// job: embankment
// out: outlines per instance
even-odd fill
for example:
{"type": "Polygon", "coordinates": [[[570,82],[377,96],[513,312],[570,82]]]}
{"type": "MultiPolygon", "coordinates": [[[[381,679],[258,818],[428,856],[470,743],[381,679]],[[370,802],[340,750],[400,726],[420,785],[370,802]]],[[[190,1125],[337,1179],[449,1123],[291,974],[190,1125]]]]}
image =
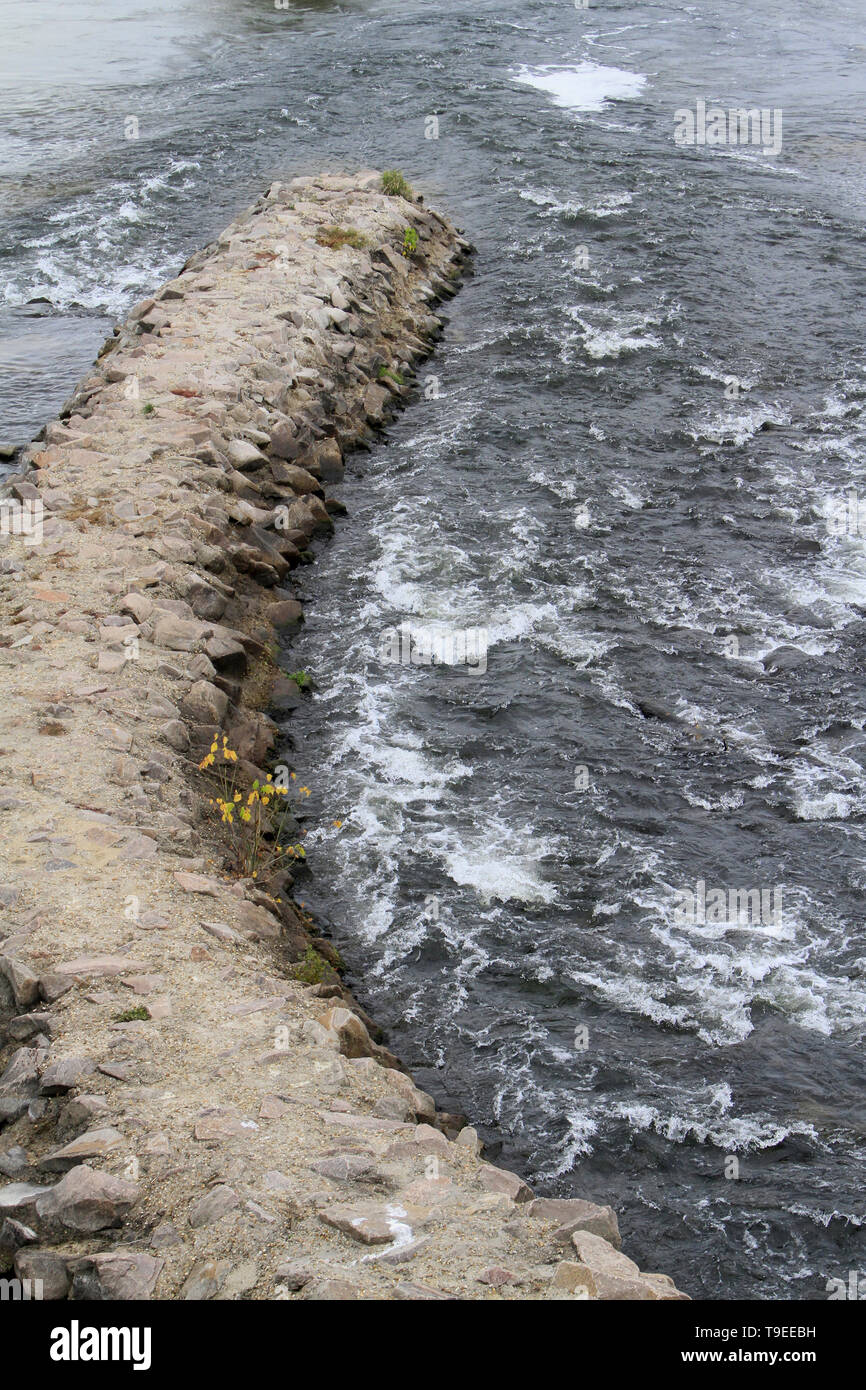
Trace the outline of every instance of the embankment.
{"type": "MultiPolygon", "coordinates": [[[[346,453],[369,443],[400,401],[441,326],[432,306],[454,293],[468,245],[447,221],[418,201],[384,194],[378,173],[277,184],[118,329],[58,420],[26,451],[6,502],[0,552],[0,1042],[0,1269],[41,1283],[44,1298],[525,1298],[669,1299],[682,1297],[662,1274],[643,1274],[620,1251],[615,1214],[589,1203],[536,1200],[519,1177],[483,1163],[476,1134],[418,1090],[340,982],[339,959],[295,902],[287,869],[240,877],[226,864],[230,833],[212,807],[214,769],[198,766],[225,734],[242,795],[271,769],[277,728],[271,715],[303,697],[278,666],[279,639],[303,618],[290,578],[315,537],[331,532],[346,453]]],[[[289,778],[287,859],[303,844],[303,794],[289,778]]]]}

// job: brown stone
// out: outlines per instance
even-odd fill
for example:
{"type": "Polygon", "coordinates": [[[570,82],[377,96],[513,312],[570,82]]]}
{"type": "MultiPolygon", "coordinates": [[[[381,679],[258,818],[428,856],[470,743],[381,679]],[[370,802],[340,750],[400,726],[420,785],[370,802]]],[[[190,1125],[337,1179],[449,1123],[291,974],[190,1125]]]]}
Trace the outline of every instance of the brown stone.
{"type": "Polygon", "coordinates": [[[83,1164],[72,1169],[52,1188],[39,1197],[36,1202],[36,1216],[42,1226],[56,1226],[82,1232],[92,1232],[120,1224],[137,1199],[139,1190],[136,1184],[93,1169],[83,1164]]]}
{"type": "Polygon", "coordinates": [[[559,1244],[571,1244],[571,1234],[578,1231],[585,1231],[599,1236],[618,1249],[622,1246],[616,1215],[610,1206],[600,1206],[582,1199],[565,1199],[537,1198],[528,1205],[528,1215],[558,1223],[553,1237],[559,1244]]]}
{"type": "Polygon", "coordinates": [[[393,1242],[397,1233],[398,1225],[405,1222],[405,1216],[401,1218],[395,1214],[403,1208],[365,1203],[352,1206],[335,1205],[319,1210],[319,1220],[364,1244],[389,1244],[393,1242]]]}
{"type": "Polygon", "coordinates": [[[168,650],[193,652],[209,632],[207,625],[201,622],[179,618],[169,613],[160,615],[154,626],[153,640],[157,646],[168,650]]]}
{"type": "Polygon", "coordinates": [[[278,629],[285,629],[297,627],[303,619],[303,606],[295,600],[287,599],[271,604],[266,607],[264,616],[278,629]]]}
{"type": "Polygon", "coordinates": [[[194,1136],[197,1141],[216,1142],[236,1138],[249,1138],[259,1128],[255,1122],[222,1112],[216,1111],[198,1118],[194,1127],[194,1136]]]}
{"type": "Polygon", "coordinates": [[[303,1296],[310,1301],[357,1301],[361,1296],[361,1290],[357,1285],[344,1280],[330,1279],[308,1285],[303,1296]]]}
{"type": "Polygon", "coordinates": [[[146,963],[122,956],[102,955],[79,957],[55,966],[55,973],[62,976],[93,976],[110,977],[136,970],[146,971],[147,967],[146,963]]]}
{"type": "Polygon", "coordinates": [[[193,893],[216,897],[220,886],[217,882],[200,875],[181,871],[174,874],[174,878],[184,892],[193,893]]]}
{"type": "Polygon", "coordinates": [[[225,718],[229,706],[228,696],[216,686],[209,682],[202,680],[194,682],[181,701],[181,708],[184,715],[194,723],[221,726],[225,718]]]}
{"type": "Polygon", "coordinates": [[[589,1267],[581,1263],[568,1261],[564,1261],[557,1265],[552,1282],[552,1288],[586,1298],[597,1298],[597,1289],[593,1275],[589,1267]]]}
{"type": "Polygon", "coordinates": [[[483,1185],[488,1191],[508,1195],[514,1202],[521,1203],[532,1200],[533,1193],[526,1183],[516,1175],[507,1170],[501,1169],[488,1164],[482,1164],[479,1174],[480,1179],[483,1185]]]}
{"type": "Polygon", "coordinates": [[[76,1165],[90,1159],[102,1157],[117,1150],[123,1146],[123,1137],[117,1129],[109,1126],[99,1129],[89,1130],[60,1148],[53,1151],[40,1161],[39,1168],[46,1171],[64,1172],[76,1165]]]}
{"type": "Polygon", "coordinates": [[[131,1253],[105,1253],[85,1256],[71,1262],[73,1273],[71,1299],[93,1301],[143,1301],[151,1298],[164,1263],[162,1259],[147,1254],[131,1253]]]}

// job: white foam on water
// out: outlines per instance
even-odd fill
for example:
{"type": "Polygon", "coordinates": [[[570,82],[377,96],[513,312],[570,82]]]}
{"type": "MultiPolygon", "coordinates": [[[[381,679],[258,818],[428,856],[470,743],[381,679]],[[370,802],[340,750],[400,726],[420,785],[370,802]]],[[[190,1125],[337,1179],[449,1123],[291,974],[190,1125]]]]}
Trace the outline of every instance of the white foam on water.
{"type": "Polygon", "coordinates": [[[540,217],[562,216],[568,219],[587,217],[599,219],[622,216],[629,208],[633,200],[632,192],[624,191],[603,195],[589,203],[560,197],[555,194],[528,188],[519,191],[519,198],[541,208],[540,217]]]}
{"type": "Polygon", "coordinates": [[[666,1112],[653,1105],[621,1103],[612,1106],[612,1113],[627,1121],[634,1131],[653,1131],[676,1143],[694,1141],[711,1144],[727,1152],[738,1153],[774,1148],[791,1135],[801,1135],[817,1143],[820,1139],[812,1125],[801,1123],[786,1124],[758,1115],[736,1115],[729,1113],[733,1104],[729,1089],[724,1086],[708,1088],[704,1095],[679,1096],[676,1101],[679,1107],[686,1098],[692,1103],[693,1113],[683,1114],[679,1109],[666,1112]]]}
{"type": "Polygon", "coordinates": [[[619,310],[611,307],[597,305],[593,307],[581,306],[580,310],[570,307],[567,311],[569,318],[578,325],[579,335],[588,356],[595,360],[620,357],[622,353],[662,347],[662,341],[652,330],[660,325],[675,312],[672,308],[644,312],[619,310]]]}
{"type": "Polygon", "coordinates": [[[473,888],[483,904],[488,905],[494,901],[517,901],[529,904],[552,904],[556,899],[556,886],[541,879],[538,858],[528,853],[515,853],[497,844],[472,848],[458,848],[445,856],[445,866],[449,875],[459,886],[473,888]]]}
{"type": "Polygon", "coordinates": [[[767,424],[778,426],[790,424],[790,414],[780,406],[756,404],[743,409],[736,406],[718,411],[702,420],[693,422],[687,433],[696,443],[729,444],[740,447],[751,439],[767,424]]]}
{"type": "Polygon", "coordinates": [[[568,66],[545,65],[538,67],[522,66],[511,74],[514,81],[531,87],[548,95],[555,106],[573,111],[601,112],[610,101],[635,99],[639,95],[647,80],[646,75],[586,61],[574,65],[568,66]]]}
{"type": "Polygon", "coordinates": [[[641,324],[632,328],[624,327],[598,327],[579,316],[574,316],[582,331],[582,338],[586,352],[592,359],[599,360],[611,358],[619,358],[623,353],[634,352],[649,348],[660,348],[663,342],[655,334],[640,331],[641,324]]]}

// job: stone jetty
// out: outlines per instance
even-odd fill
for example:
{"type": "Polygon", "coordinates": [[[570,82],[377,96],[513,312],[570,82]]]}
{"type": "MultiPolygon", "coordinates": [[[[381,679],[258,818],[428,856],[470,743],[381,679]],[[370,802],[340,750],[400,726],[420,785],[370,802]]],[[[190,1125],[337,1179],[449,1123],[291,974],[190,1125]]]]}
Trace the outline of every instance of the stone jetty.
{"type": "Polygon", "coordinates": [[[437,1113],[341,981],[341,958],[292,896],[304,831],[303,789],[278,771],[278,723],[305,695],[281,667],[292,631],[304,617],[292,578],[344,510],[338,495],[344,470],[402,404],[442,325],[435,308],[455,293],[470,247],[450,223],[408,190],[374,173],[298,178],[274,186],[118,327],[61,414],[17,459],[0,506],[0,1273],[53,1300],[683,1299],[667,1276],[641,1272],[622,1250],[614,1211],[585,1201],[536,1198],[520,1177],[485,1162],[476,1132],[462,1117],[437,1113]],[[265,854],[240,864],[231,855],[257,783],[256,815],[264,808],[265,854]]]}

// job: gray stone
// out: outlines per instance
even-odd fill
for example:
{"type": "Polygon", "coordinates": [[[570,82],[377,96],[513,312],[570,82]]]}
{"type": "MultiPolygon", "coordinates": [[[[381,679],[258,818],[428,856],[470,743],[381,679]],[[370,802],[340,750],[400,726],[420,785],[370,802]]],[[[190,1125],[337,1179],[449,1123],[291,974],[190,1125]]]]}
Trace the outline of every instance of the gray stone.
{"type": "Polygon", "coordinates": [[[187,1301],[207,1300],[216,1297],[223,1285],[232,1266],[229,1260],[208,1260],[198,1262],[194,1265],[181,1290],[181,1297],[187,1301]]]}
{"type": "Polygon", "coordinates": [[[238,439],[230,441],[227,448],[227,454],[232,464],[241,471],[258,469],[265,465],[267,461],[260,449],[247,441],[238,439]]]}
{"type": "Polygon", "coordinates": [[[393,1297],[400,1301],[427,1301],[454,1300],[455,1296],[422,1284],[407,1282],[400,1282],[394,1291],[393,1297]]]}
{"type": "Polygon", "coordinates": [[[271,433],[269,449],[271,454],[278,458],[288,460],[294,459],[301,453],[303,446],[303,441],[288,422],[281,422],[271,433]]]}
{"type": "Polygon", "coordinates": [[[41,1295],[44,1301],[55,1301],[65,1299],[68,1295],[70,1280],[66,1258],[53,1252],[23,1248],[15,1255],[14,1266],[16,1276],[23,1280],[37,1280],[41,1282],[41,1295]]]}
{"type": "Polygon", "coordinates": [[[5,1070],[0,1078],[0,1121],[11,1122],[27,1110],[31,1102],[37,1097],[39,1068],[46,1055],[44,1050],[37,1047],[31,1048],[19,1048],[11,1057],[5,1070]]]}
{"type": "Polygon", "coordinates": [[[334,1181],[347,1182],[364,1182],[375,1181],[381,1176],[372,1160],[364,1155],[349,1153],[343,1153],[315,1161],[310,1166],[311,1170],[334,1181]]]}
{"type": "Polygon", "coordinates": [[[40,1092],[44,1095],[52,1096],[63,1094],[79,1084],[82,1078],[95,1072],[96,1064],[90,1057],[78,1057],[60,1059],[49,1063],[41,1075],[40,1092]]]}
{"type": "Polygon", "coordinates": [[[227,598],[200,575],[193,573],[184,592],[197,618],[209,621],[219,621],[225,612],[227,605],[227,598]]]}
{"type": "Polygon", "coordinates": [[[53,1025],[52,1016],[46,1012],[30,1012],[24,1014],[20,1014],[8,1022],[7,1029],[8,1036],[19,1041],[25,1041],[37,1034],[50,1035],[53,1025]]]}
{"type": "Polygon", "coordinates": [[[599,1296],[605,1298],[602,1287],[603,1279],[610,1278],[629,1281],[639,1279],[640,1273],[637,1264],[617,1250],[603,1238],[587,1231],[576,1231],[571,1237],[571,1241],[581,1263],[589,1267],[598,1288],[599,1296]]]}
{"type": "Polygon", "coordinates": [[[13,1178],[17,1175],[29,1169],[29,1160],[26,1152],[20,1145],[16,1145],[0,1154],[0,1172],[5,1176],[13,1178]]]}
{"type": "Polygon", "coordinates": [[[170,720],[159,726],[159,732],[168,744],[178,752],[184,752],[188,750],[190,743],[189,734],[184,724],[179,720],[170,720]]]}
{"type": "Polygon", "coordinates": [[[482,1151],[482,1143],[476,1131],[472,1126],[466,1125],[459,1132],[456,1137],[454,1142],[458,1147],[467,1149],[476,1156],[479,1156],[482,1151]]]}
{"type": "Polygon", "coordinates": [[[241,1262],[233,1267],[227,1275],[221,1288],[216,1295],[217,1300],[227,1300],[236,1299],[241,1295],[250,1291],[258,1281],[258,1268],[254,1260],[248,1259],[241,1262]]]}
{"type": "Polygon", "coordinates": [[[183,1243],[182,1237],[176,1227],[171,1222],[164,1222],[155,1228],[151,1236],[150,1243],[152,1248],[157,1249],[169,1248],[183,1243]]]}
{"type": "Polygon", "coordinates": [[[211,1224],[221,1219],[237,1206],[239,1201],[237,1193],[228,1186],[221,1185],[213,1188],[191,1206],[189,1213],[189,1222],[192,1227],[197,1228],[211,1224]]]}
{"type": "Polygon", "coordinates": [[[16,1182],[0,1187],[0,1215],[33,1226],[38,1200],[46,1194],[50,1193],[51,1189],[44,1186],[25,1182],[16,1182]]]}
{"type": "Polygon", "coordinates": [[[404,1122],[414,1122],[415,1116],[415,1109],[408,1100],[398,1096],[388,1096],[380,1099],[374,1104],[372,1115],[404,1122]]]}
{"type": "Polygon", "coordinates": [[[17,1010],[28,1010],[39,1000],[39,978],[23,963],[5,955],[0,955],[0,970],[10,985],[17,1010]]]}
{"type": "Polygon", "coordinates": [[[86,1094],[82,1094],[68,1101],[62,1113],[58,1128],[67,1132],[101,1119],[109,1113],[109,1108],[104,1096],[86,1094]]]}
{"type": "Polygon", "coordinates": [[[301,1261],[285,1261],[278,1265],[275,1272],[275,1279],[286,1286],[291,1291],[297,1291],[304,1287],[312,1281],[314,1274],[310,1267],[301,1261]]]}
{"type": "Polygon", "coordinates": [[[297,627],[303,619],[303,607],[298,601],[291,599],[286,599],[267,605],[264,615],[276,628],[283,630],[297,627]]]}
{"type": "Polygon", "coordinates": [[[62,976],[92,976],[109,977],[139,971],[145,971],[149,968],[145,962],[118,955],[101,955],[80,957],[57,965],[54,972],[62,976]]]}
{"type": "Polygon", "coordinates": [[[13,1266],[13,1260],[18,1250],[27,1245],[37,1243],[39,1238],[36,1232],[31,1228],[18,1221],[11,1218],[0,1219],[0,1271],[4,1272],[10,1270],[13,1266]]]}

